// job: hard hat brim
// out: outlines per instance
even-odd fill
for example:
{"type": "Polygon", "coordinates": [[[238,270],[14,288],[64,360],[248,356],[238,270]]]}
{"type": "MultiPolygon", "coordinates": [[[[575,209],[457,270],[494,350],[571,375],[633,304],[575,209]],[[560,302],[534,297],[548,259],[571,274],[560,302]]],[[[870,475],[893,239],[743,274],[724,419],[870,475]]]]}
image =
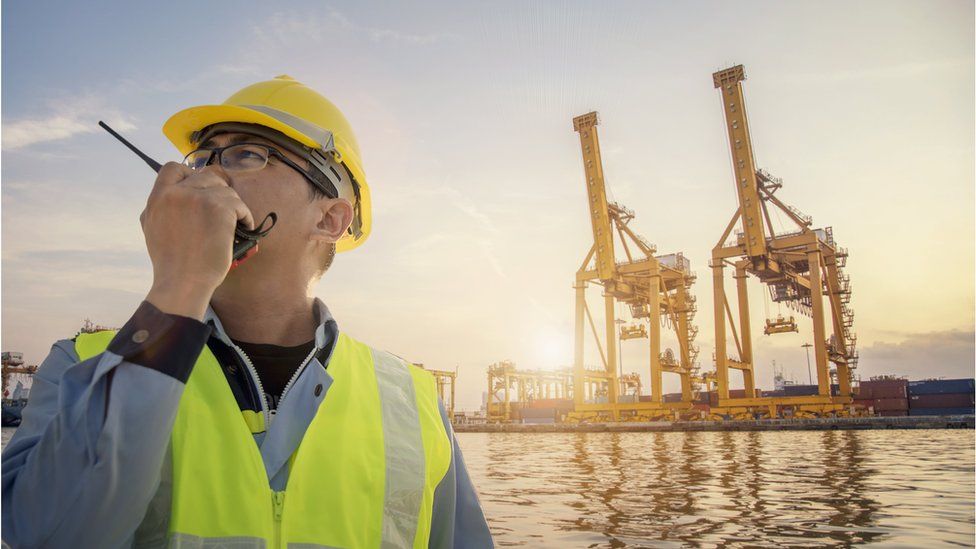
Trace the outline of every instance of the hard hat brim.
{"type": "Polygon", "coordinates": [[[192,142],[191,137],[195,132],[213,124],[224,122],[237,122],[258,124],[278,131],[307,146],[314,148],[321,148],[323,144],[295,128],[269,115],[256,110],[241,106],[231,105],[206,105],[185,109],[176,113],[165,122],[162,129],[163,133],[176,147],[181,154],[185,155],[192,151],[196,148],[196,144],[192,142]]]}

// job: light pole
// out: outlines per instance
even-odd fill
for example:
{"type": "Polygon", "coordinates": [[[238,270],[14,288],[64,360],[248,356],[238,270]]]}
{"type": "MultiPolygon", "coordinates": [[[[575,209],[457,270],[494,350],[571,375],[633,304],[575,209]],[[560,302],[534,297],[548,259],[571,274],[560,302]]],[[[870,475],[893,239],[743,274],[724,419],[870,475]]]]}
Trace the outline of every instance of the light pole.
{"type": "Polygon", "coordinates": [[[614,320],[618,327],[618,335],[617,339],[618,343],[618,364],[619,362],[618,376],[622,376],[623,372],[622,365],[623,361],[622,352],[622,336],[620,328],[626,321],[618,318],[614,320]]]}
{"type": "Polygon", "coordinates": [[[812,345],[813,344],[805,343],[800,346],[806,348],[807,361],[808,367],[808,376],[809,384],[812,385],[812,375],[811,370],[809,350],[812,345]]]}

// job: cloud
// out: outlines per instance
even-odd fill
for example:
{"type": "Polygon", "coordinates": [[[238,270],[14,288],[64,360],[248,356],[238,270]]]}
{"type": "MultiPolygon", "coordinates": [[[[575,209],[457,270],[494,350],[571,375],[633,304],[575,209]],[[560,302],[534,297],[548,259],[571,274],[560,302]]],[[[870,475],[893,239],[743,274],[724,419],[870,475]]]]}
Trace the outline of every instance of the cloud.
{"type": "Polygon", "coordinates": [[[784,74],[784,79],[793,80],[799,83],[815,82],[822,85],[826,81],[843,82],[882,79],[894,80],[899,79],[916,79],[930,73],[937,72],[962,74],[967,69],[971,68],[972,60],[968,58],[951,58],[924,62],[908,62],[883,66],[859,67],[851,69],[833,69],[829,71],[799,71],[784,74]]]}
{"type": "Polygon", "coordinates": [[[448,38],[457,38],[457,34],[445,33],[436,33],[420,34],[406,33],[391,29],[387,29],[360,25],[354,23],[346,17],[334,9],[329,9],[329,16],[332,20],[337,22],[342,28],[364,34],[374,41],[391,41],[400,43],[417,44],[428,44],[435,43],[448,38]]]}
{"type": "Polygon", "coordinates": [[[905,375],[913,379],[935,376],[940,377],[948,377],[957,376],[972,377],[976,368],[976,333],[972,330],[951,330],[945,331],[909,334],[903,341],[896,343],[878,341],[860,350],[859,373],[865,378],[874,375],[889,373],[905,375]]]}
{"type": "Polygon", "coordinates": [[[266,44],[281,46],[292,44],[297,40],[313,44],[326,44],[333,40],[335,34],[330,29],[342,30],[354,35],[363,36],[374,42],[380,42],[413,45],[427,45],[458,38],[457,34],[440,32],[434,33],[413,33],[387,28],[374,27],[357,23],[338,11],[330,8],[326,14],[312,14],[276,13],[252,29],[257,38],[266,44]]]}
{"type": "Polygon", "coordinates": [[[42,116],[3,121],[3,149],[14,150],[46,142],[66,139],[80,134],[93,133],[101,131],[96,123],[99,118],[105,120],[115,129],[121,131],[131,131],[136,129],[135,123],[115,109],[109,108],[104,100],[91,94],[68,101],[56,101],[49,104],[50,113],[42,116]]]}

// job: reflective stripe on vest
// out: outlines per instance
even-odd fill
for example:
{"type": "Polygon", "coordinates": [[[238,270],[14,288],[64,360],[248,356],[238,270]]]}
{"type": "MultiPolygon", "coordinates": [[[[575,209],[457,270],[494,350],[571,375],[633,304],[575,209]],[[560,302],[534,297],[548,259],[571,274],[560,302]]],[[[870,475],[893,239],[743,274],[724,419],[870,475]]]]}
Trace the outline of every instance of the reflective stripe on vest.
{"type": "MultiPolygon", "coordinates": [[[[386,352],[375,350],[341,333],[327,368],[334,380],[291,460],[286,491],[272,491],[260,452],[216,358],[206,346],[198,358],[182,396],[171,436],[172,485],[170,516],[166,522],[169,548],[255,547],[324,548],[335,547],[426,547],[429,540],[434,490],[449,468],[452,449],[439,412],[435,381],[430,374],[386,352]]],[[[115,332],[78,335],[75,346],[81,360],[104,351],[115,332]]]]}

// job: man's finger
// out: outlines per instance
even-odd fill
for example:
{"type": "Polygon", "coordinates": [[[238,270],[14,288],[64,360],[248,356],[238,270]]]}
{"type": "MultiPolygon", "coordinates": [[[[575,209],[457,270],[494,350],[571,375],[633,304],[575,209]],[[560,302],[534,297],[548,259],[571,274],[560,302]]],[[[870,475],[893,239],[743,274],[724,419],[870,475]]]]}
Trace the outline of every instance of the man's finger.
{"type": "Polygon", "coordinates": [[[156,185],[168,185],[175,184],[196,172],[183,164],[171,161],[163,165],[158,172],[156,180],[156,185]]]}
{"type": "Polygon", "coordinates": [[[230,180],[223,172],[209,171],[204,171],[194,172],[191,176],[182,180],[179,184],[194,188],[203,189],[224,187],[222,188],[230,188],[230,180]]]}
{"type": "Polygon", "coordinates": [[[232,188],[219,186],[206,188],[203,192],[207,193],[216,200],[218,200],[222,203],[229,204],[234,211],[238,221],[249,229],[254,229],[254,220],[251,211],[239,196],[232,188]]]}

